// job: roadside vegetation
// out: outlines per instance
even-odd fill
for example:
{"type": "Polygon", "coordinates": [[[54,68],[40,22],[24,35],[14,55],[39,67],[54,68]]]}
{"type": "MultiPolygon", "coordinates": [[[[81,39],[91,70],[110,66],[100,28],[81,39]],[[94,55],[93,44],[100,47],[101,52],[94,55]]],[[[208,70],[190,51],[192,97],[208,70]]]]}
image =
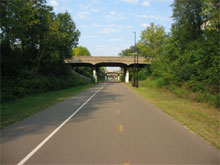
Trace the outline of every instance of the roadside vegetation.
{"type": "MultiPolygon", "coordinates": [[[[140,38],[136,46],[132,46],[126,50],[122,50],[119,56],[133,56],[135,51],[140,56],[151,57],[152,61],[151,65],[139,70],[139,88],[132,88],[139,94],[171,116],[208,141],[220,149],[220,109],[219,79],[220,59],[220,43],[219,34],[220,30],[219,13],[219,0],[208,1],[198,0],[187,1],[183,0],[175,0],[172,5],[173,13],[172,17],[173,21],[170,32],[166,33],[163,26],[157,25],[151,23],[146,29],[142,31],[140,38]]],[[[131,80],[134,80],[133,73],[134,69],[131,69],[131,80]]]]}
{"type": "Polygon", "coordinates": [[[219,34],[220,30],[219,13],[219,1],[215,0],[211,1],[195,0],[192,1],[176,0],[172,3],[173,13],[172,17],[173,21],[171,32],[166,33],[163,26],[157,25],[151,23],[146,29],[142,31],[141,35],[136,47],[132,46],[128,49],[122,51],[118,56],[132,56],[135,51],[139,56],[152,57],[152,65],[143,69],[139,72],[139,79],[150,81],[156,86],[160,88],[165,87],[171,92],[181,97],[189,97],[198,102],[208,102],[219,108],[220,104],[219,83],[220,53],[220,43],[219,34]]]}
{"type": "MultiPolygon", "coordinates": [[[[127,85],[134,90],[138,94],[147,100],[152,104],[156,106],[179,122],[184,125],[188,128],[193,132],[199,135],[204,139],[214,145],[220,150],[220,138],[219,121],[220,111],[213,106],[207,103],[202,103],[196,102],[188,98],[189,95],[190,94],[181,89],[176,89],[177,95],[171,92],[166,88],[160,88],[156,87],[155,82],[147,79],[146,81],[141,81],[139,88],[131,87],[133,86],[130,84],[127,85]]],[[[193,97],[195,96],[190,96],[193,97]]]]}
{"type": "Polygon", "coordinates": [[[36,0],[32,1],[18,0],[1,0],[0,6],[1,10],[0,40],[1,60],[1,129],[15,122],[31,115],[59,101],[58,99],[65,98],[83,90],[91,86],[93,81],[92,72],[92,68],[83,68],[75,69],[75,71],[91,79],[91,81],[76,75],[71,66],[66,64],[64,60],[78,55],[89,56],[91,55],[88,49],[82,46],[78,46],[78,44],[80,33],[70,15],[68,12],[55,14],[52,7],[47,5],[45,0],[36,0]]]}
{"type": "Polygon", "coordinates": [[[1,115],[0,122],[0,127],[1,129],[6,127],[16,122],[34,114],[50,106],[67,98],[77,94],[93,86],[94,84],[89,83],[91,84],[81,85],[77,86],[66,89],[55,91],[48,92],[32,96],[29,96],[12,101],[1,103],[0,112],[0,117],[1,115]]]}
{"type": "MultiPolygon", "coordinates": [[[[25,0],[2,0],[0,4],[1,12],[1,26],[0,24],[1,32],[0,46],[1,52],[1,102],[9,101],[18,99],[23,97],[37,94],[52,91],[68,88],[79,85],[87,84],[88,82],[75,77],[72,71],[74,69],[63,61],[67,58],[70,58],[75,55],[84,55],[86,56],[91,55],[88,49],[81,46],[77,47],[80,33],[68,12],[55,14],[52,7],[47,5],[45,0],[23,1],[25,0]],[[77,54],[73,49],[77,48],[77,54]]],[[[92,75],[92,70],[89,68],[80,68],[79,72],[93,80],[92,75]]]]}

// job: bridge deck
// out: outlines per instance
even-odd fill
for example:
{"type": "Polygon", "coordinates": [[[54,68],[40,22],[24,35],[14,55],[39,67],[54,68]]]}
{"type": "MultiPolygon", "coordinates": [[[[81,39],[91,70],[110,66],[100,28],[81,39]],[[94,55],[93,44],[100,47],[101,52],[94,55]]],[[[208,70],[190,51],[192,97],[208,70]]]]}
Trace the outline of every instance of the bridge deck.
{"type": "MultiPolygon", "coordinates": [[[[89,64],[93,65],[102,64],[120,64],[129,65],[127,66],[134,64],[134,57],[123,57],[109,56],[103,57],[105,56],[74,56],[70,59],[65,60],[66,63],[75,64],[89,64]]],[[[151,58],[139,57],[138,58],[138,63],[146,65],[147,64],[151,64],[151,58]]]]}

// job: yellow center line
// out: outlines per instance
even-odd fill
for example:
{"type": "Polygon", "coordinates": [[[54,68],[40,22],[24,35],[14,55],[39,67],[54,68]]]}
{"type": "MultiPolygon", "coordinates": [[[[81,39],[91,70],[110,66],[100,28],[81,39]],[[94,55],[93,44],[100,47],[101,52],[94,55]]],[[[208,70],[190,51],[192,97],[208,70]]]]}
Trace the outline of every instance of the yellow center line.
{"type": "Polygon", "coordinates": [[[123,125],[119,125],[119,132],[123,132],[124,130],[123,125]]]}
{"type": "Polygon", "coordinates": [[[131,164],[127,162],[122,165],[129,165],[131,164]]]}
{"type": "Polygon", "coordinates": [[[117,110],[117,114],[120,114],[120,110],[117,110]]]}

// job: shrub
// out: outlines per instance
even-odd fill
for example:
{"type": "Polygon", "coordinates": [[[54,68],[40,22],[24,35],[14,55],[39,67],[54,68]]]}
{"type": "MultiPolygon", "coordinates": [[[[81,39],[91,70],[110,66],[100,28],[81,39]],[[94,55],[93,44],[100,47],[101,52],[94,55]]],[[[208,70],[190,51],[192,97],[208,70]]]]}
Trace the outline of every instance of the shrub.
{"type": "Polygon", "coordinates": [[[198,81],[194,80],[191,80],[187,82],[187,87],[189,88],[194,92],[200,91],[204,88],[202,83],[198,81]]]}
{"type": "Polygon", "coordinates": [[[86,84],[91,82],[86,80],[78,78],[75,78],[71,72],[70,72],[65,75],[58,76],[52,75],[45,75],[37,74],[32,71],[23,71],[20,76],[18,76],[15,78],[4,77],[2,80],[1,87],[1,100],[4,101],[13,100],[22,97],[39,93],[62,89],[73,86],[78,85],[86,84]]]}
{"type": "Polygon", "coordinates": [[[203,94],[199,91],[200,92],[197,92],[196,91],[194,100],[198,102],[205,102],[206,100],[203,94]]]}
{"type": "Polygon", "coordinates": [[[166,87],[171,91],[171,92],[175,94],[179,97],[184,98],[188,97],[188,92],[184,89],[182,87],[178,87],[172,84],[166,87]]]}
{"type": "Polygon", "coordinates": [[[216,97],[215,101],[215,105],[220,111],[220,92],[216,97]]]}
{"type": "Polygon", "coordinates": [[[204,95],[206,101],[212,103],[214,106],[215,104],[215,107],[220,109],[220,94],[214,95],[208,92],[207,91],[204,95]]]}
{"type": "Polygon", "coordinates": [[[156,84],[156,87],[160,88],[164,86],[168,85],[168,82],[166,78],[165,77],[161,77],[159,78],[158,78],[154,80],[156,84]]]}

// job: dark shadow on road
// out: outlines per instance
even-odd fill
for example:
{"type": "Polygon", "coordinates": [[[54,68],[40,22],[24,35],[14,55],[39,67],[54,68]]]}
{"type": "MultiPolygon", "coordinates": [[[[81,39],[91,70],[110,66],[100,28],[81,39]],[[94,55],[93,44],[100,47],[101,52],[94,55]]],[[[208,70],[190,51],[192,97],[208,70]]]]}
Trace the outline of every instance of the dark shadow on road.
{"type": "MultiPolygon", "coordinates": [[[[65,120],[73,113],[91,96],[104,84],[98,84],[97,86],[93,87],[88,90],[81,93],[75,96],[69,98],[50,107],[32,116],[14,124],[5,129],[1,130],[1,144],[8,142],[20,137],[31,135],[31,136],[39,134],[44,134],[48,136],[51,132],[55,129],[65,120]]],[[[122,95],[118,94],[114,91],[110,91],[109,87],[117,84],[109,83],[94,97],[74,116],[74,120],[70,120],[69,122],[79,122],[90,119],[94,117],[93,113],[98,110],[98,106],[101,105],[103,110],[105,110],[105,107],[108,103],[117,101],[118,102],[122,101],[123,97],[122,95]]]]}
{"type": "Polygon", "coordinates": [[[120,94],[116,93],[113,91],[109,92],[108,87],[109,86],[116,85],[111,83],[112,84],[108,84],[107,87],[106,87],[99,92],[99,96],[101,95],[101,97],[94,97],[85,107],[74,116],[74,122],[81,122],[81,121],[90,119],[94,117],[93,112],[94,112],[101,109],[103,110],[107,109],[107,105],[108,107],[111,102],[113,107],[115,104],[115,102],[119,102],[123,100],[123,96],[120,94]]]}

